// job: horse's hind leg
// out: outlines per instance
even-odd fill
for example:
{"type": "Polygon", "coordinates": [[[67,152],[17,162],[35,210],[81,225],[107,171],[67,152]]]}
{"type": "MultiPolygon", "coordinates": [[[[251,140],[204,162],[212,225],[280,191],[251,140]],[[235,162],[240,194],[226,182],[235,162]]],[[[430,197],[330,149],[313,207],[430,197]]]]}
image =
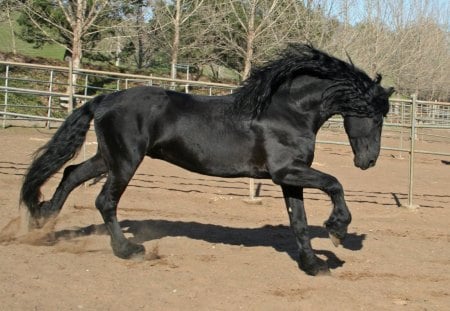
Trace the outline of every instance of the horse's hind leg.
{"type": "Polygon", "coordinates": [[[49,201],[45,201],[41,203],[41,209],[40,211],[41,219],[44,223],[48,219],[57,215],[60,211],[63,205],[71,191],[81,184],[91,179],[99,176],[107,172],[107,168],[103,159],[98,152],[95,156],[82,163],[76,165],[72,165],[65,168],[62,179],[53,196],[49,201]]]}
{"type": "Polygon", "coordinates": [[[135,255],[145,253],[145,248],[141,245],[130,242],[124,235],[118,222],[116,213],[119,200],[125,190],[137,167],[138,163],[131,165],[131,163],[123,161],[120,165],[114,165],[115,169],[109,171],[106,183],[96,200],[96,206],[102,216],[111,238],[111,244],[114,254],[120,258],[127,259],[135,255]]]}

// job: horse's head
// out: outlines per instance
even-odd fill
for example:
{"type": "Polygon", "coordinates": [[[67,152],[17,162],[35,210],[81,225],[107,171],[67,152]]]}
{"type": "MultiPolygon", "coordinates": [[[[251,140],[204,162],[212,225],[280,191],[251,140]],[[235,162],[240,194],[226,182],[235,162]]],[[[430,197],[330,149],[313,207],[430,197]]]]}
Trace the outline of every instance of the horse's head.
{"type": "Polygon", "coordinates": [[[381,79],[381,76],[376,79],[367,104],[371,106],[368,110],[371,113],[358,115],[359,114],[343,114],[344,118],[344,127],[349,139],[354,155],[354,165],[364,170],[374,166],[375,165],[380,152],[381,142],[381,135],[383,123],[383,117],[387,114],[389,107],[389,98],[394,91],[394,88],[385,89],[378,84],[381,79]]]}
{"type": "Polygon", "coordinates": [[[374,117],[364,117],[350,116],[344,117],[344,126],[350,142],[354,155],[354,165],[364,170],[374,166],[379,155],[380,149],[381,136],[383,121],[383,117],[381,114],[374,117]]]}

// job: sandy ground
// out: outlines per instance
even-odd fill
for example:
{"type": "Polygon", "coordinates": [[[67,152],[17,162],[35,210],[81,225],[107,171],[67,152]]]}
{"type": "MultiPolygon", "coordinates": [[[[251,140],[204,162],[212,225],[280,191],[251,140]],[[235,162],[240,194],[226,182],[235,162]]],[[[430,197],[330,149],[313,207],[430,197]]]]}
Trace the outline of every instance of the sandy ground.
{"type": "MultiPolygon", "coordinates": [[[[328,261],[331,268],[331,276],[311,277],[299,270],[296,261],[296,245],[290,230],[280,190],[268,180],[258,184],[262,205],[251,205],[244,202],[248,192],[247,179],[222,179],[196,175],[160,161],[145,159],[121,200],[119,212],[122,227],[130,238],[144,244],[147,250],[146,256],[138,260],[123,260],[113,256],[99,213],[94,209],[94,201],[102,183],[82,186],[74,191],[51,229],[25,234],[20,227],[18,200],[21,181],[34,151],[50,138],[51,132],[35,129],[11,128],[0,131],[0,213],[1,242],[0,247],[0,310],[450,310],[450,167],[448,158],[436,156],[417,156],[413,202],[421,207],[415,211],[397,206],[407,203],[408,175],[408,156],[400,160],[394,152],[383,151],[376,167],[364,172],[354,167],[350,148],[344,146],[318,145],[314,167],[336,176],[344,186],[348,203],[353,215],[348,237],[343,246],[335,249],[321,225],[330,213],[330,202],[323,193],[307,189],[305,195],[307,214],[313,237],[312,244],[319,256],[328,261]]],[[[90,132],[86,148],[76,161],[93,154],[96,148],[95,137],[90,132]]],[[[61,176],[59,172],[44,188],[45,197],[49,199],[61,176]]],[[[438,150],[449,147],[428,143],[426,148],[438,150]]]]}

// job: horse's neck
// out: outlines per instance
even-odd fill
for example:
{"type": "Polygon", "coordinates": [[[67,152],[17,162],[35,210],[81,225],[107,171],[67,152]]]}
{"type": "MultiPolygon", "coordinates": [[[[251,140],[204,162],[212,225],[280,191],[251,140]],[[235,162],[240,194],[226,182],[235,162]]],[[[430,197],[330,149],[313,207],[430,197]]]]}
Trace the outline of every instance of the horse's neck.
{"type": "Polygon", "coordinates": [[[315,125],[313,130],[317,132],[323,124],[333,116],[340,113],[328,110],[323,101],[323,93],[332,85],[332,81],[309,76],[299,76],[288,83],[282,84],[279,89],[278,93],[279,98],[277,99],[281,105],[285,105],[285,101],[289,105],[294,106],[295,111],[292,113],[297,113],[303,117],[313,120],[315,125]]]}

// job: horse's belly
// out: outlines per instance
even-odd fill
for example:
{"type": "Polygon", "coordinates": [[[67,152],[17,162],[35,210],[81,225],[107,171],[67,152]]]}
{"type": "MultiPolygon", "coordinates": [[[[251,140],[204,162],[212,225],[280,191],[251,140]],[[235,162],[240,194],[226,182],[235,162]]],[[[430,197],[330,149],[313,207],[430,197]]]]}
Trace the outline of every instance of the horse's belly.
{"type": "Polygon", "coordinates": [[[147,152],[150,157],[163,160],[193,172],[211,176],[224,177],[243,177],[268,178],[268,173],[264,165],[256,165],[250,160],[250,152],[220,145],[220,147],[204,149],[204,146],[190,146],[189,148],[173,145],[168,145],[164,146],[156,146],[147,152]]]}

